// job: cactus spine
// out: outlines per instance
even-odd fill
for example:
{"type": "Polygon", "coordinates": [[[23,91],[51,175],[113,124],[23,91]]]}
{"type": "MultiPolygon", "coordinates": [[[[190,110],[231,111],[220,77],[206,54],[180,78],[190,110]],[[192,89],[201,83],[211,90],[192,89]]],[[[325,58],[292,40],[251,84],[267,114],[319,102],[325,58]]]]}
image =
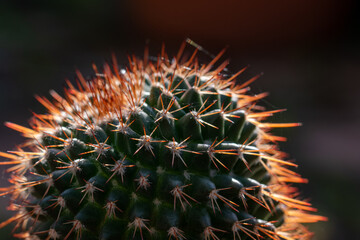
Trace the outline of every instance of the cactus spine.
{"type": "Polygon", "coordinates": [[[297,190],[289,185],[293,183],[302,183],[306,181],[289,168],[297,165],[286,160],[283,152],[279,151],[276,142],[285,139],[268,133],[271,128],[297,126],[297,123],[266,123],[264,119],[281,110],[265,111],[255,103],[267,94],[247,95],[248,86],[256,77],[240,85],[235,85],[236,79],[245,69],[227,78],[223,73],[226,63],[215,66],[223,51],[209,63],[200,65],[196,58],[196,50],[189,58],[183,57],[184,44],[177,55],[170,60],[163,50],[157,61],[140,60],[130,56],[128,68],[119,69],[114,57],[112,66],[105,65],[102,74],[94,66],[95,76],[89,83],[78,71],[78,88],[69,83],[64,97],[51,90],[54,102],[38,96],[38,101],[48,109],[48,114],[34,114],[29,128],[10,123],[5,125],[22,133],[29,140],[15,151],[0,154],[10,160],[1,164],[12,164],[10,186],[1,190],[1,195],[11,194],[10,209],[17,213],[0,227],[14,222],[17,237],[27,239],[142,239],[206,239],[234,239],[310,239],[311,233],[301,224],[325,219],[308,212],[315,210],[305,201],[297,199],[297,190]]]}

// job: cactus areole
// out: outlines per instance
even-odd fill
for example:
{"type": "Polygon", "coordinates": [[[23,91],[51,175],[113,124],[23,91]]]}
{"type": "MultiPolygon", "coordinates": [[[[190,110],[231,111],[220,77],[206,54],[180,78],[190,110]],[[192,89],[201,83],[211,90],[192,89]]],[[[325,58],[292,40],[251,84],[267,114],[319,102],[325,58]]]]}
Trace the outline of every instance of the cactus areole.
{"type": "Polygon", "coordinates": [[[224,51],[207,64],[199,64],[196,56],[197,52],[183,57],[184,43],[175,57],[169,58],[163,50],[156,60],[150,61],[146,54],[143,60],[130,57],[128,67],[120,68],[115,59],[100,72],[94,67],[95,73],[92,80],[87,82],[78,71],[78,83],[75,87],[70,81],[63,97],[51,90],[52,101],[42,97],[36,97],[48,112],[44,114],[34,114],[29,128],[6,122],[7,126],[22,133],[29,140],[13,151],[0,154],[9,159],[1,164],[10,164],[10,186],[1,190],[0,196],[8,194],[12,197],[9,209],[17,212],[14,216],[0,225],[13,224],[15,237],[27,239],[60,239],[119,240],[136,239],[215,240],[309,239],[312,234],[302,224],[326,219],[310,213],[315,210],[309,203],[298,198],[297,190],[290,184],[306,182],[291,169],[295,164],[286,160],[286,155],[278,149],[276,142],[285,140],[268,132],[273,128],[298,126],[298,123],[268,123],[264,119],[281,110],[266,111],[256,103],[267,94],[250,95],[248,86],[257,76],[237,86],[236,79],[245,69],[231,75],[223,73],[227,63],[217,64],[224,51]]]}

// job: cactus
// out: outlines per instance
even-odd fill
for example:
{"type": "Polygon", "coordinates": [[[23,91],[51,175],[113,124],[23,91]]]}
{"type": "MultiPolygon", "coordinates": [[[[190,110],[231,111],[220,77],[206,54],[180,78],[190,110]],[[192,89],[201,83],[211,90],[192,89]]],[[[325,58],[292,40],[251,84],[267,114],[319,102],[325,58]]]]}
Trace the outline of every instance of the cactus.
{"type": "Polygon", "coordinates": [[[268,117],[283,110],[266,111],[255,103],[267,94],[247,95],[248,87],[258,76],[236,86],[236,79],[245,69],[228,77],[224,73],[227,62],[215,67],[224,50],[208,64],[199,64],[196,56],[197,50],[189,57],[183,56],[184,43],[175,58],[170,59],[163,50],[157,60],[150,61],[147,53],[142,61],[130,56],[128,68],[119,68],[114,57],[112,66],[106,64],[101,74],[94,65],[95,77],[89,82],[77,71],[78,87],[69,83],[64,97],[51,90],[53,101],[37,96],[38,101],[48,110],[48,114],[34,114],[29,128],[6,122],[7,126],[22,133],[29,140],[17,149],[0,155],[10,160],[0,163],[12,165],[9,169],[11,186],[1,189],[0,196],[11,194],[10,209],[16,212],[15,216],[0,224],[1,227],[14,222],[15,237],[27,239],[100,239],[104,240],[115,239],[206,239],[222,240],[251,239],[309,239],[312,234],[302,224],[326,219],[311,213],[314,209],[309,203],[298,198],[298,192],[290,183],[302,183],[307,181],[290,169],[297,165],[285,159],[286,154],[278,150],[277,141],[284,141],[283,137],[272,135],[268,130],[279,127],[295,127],[298,123],[269,123],[263,121],[268,117]]]}

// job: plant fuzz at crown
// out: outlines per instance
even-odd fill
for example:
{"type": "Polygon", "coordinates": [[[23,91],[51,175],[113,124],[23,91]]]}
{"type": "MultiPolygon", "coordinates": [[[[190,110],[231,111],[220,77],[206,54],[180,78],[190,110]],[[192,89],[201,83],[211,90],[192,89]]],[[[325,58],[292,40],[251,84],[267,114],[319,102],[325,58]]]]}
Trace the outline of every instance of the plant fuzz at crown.
{"type": "Polygon", "coordinates": [[[0,165],[12,165],[8,170],[11,174],[9,187],[1,189],[0,196],[11,195],[10,209],[17,213],[0,226],[14,223],[14,235],[19,238],[35,240],[82,239],[121,240],[134,239],[217,240],[310,239],[312,234],[302,224],[326,219],[310,212],[316,210],[307,202],[300,199],[297,190],[290,184],[307,182],[291,169],[295,164],[286,160],[286,154],[278,150],[277,141],[285,141],[284,137],[272,135],[269,130],[273,128],[299,126],[295,123],[265,123],[266,118],[282,110],[266,111],[256,103],[267,94],[250,95],[248,86],[256,77],[236,86],[236,79],[245,69],[229,77],[223,73],[227,63],[217,64],[224,51],[219,53],[209,64],[199,64],[196,56],[197,50],[190,56],[184,57],[184,43],[175,58],[169,58],[163,48],[156,61],[150,61],[146,50],[143,61],[130,56],[128,68],[119,68],[115,58],[112,65],[105,65],[101,74],[94,65],[95,77],[89,82],[78,72],[78,83],[75,87],[69,81],[63,97],[51,90],[53,102],[41,96],[36,98],[49,112],[45,114],[34,114],[29,128],[6,122],[7,126],[22,133],[29,140],[16,149],[0,156],[10,159],[0,165]]]}

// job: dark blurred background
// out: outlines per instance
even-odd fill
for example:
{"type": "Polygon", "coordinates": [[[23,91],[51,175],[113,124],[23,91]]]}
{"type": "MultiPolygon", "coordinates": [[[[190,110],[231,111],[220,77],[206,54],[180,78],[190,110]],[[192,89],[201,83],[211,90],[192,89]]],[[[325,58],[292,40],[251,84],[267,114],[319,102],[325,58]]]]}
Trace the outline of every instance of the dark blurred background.
{"type": "MultiPolygon", "coordinates": [[[[7,1],[1,0],[0,8],[0,151],[10,150],[24,139],[17,133],[3,126],[2,122],[9,121],[26,125],[32,111],[43,113],[44,109],[34,98],[34,94],[49,96],[48,89],[54,89],[61,93],[66,77],[74,82],[74,69],[79,69],[86,76],[92,76],[91,64],[95,62],[99,67],[115,53],[121,63],[126,63],[126,54],[131,53],[141,57],[146,43],[150,45],[150,54],[156,55],[164,42],[169,54],[173,55],[183,40],[189,37],[214,55],[227,45],[228,49],[225,58],[231,59],[229,70],[234,72],[247,65],[251,66],[239,81],[263,72],[263,76],[252,85],[252,93],[268,92],[272,93],[261,103],[268,109],[288,108],[288,111],[277,115],[273,120],[279,122],[303,122],[303,127],[279,131],[290,140],[280,146],[300,165],[297,170],[311,182],[307,185],[300,186],[304,197],[309,198],[321,214],[328,217],[329,221],[311,225],[311,229],[316,232],[315,240],[360,239],[359,229],[360,223],[360,169],[359,138],[360,102],[359,97],[360,77],[359,1],[341,0],[303,0],[281,1],[277,0],[237,1],[224,0],[220,1],[191,0],[173,1],[158,0],[146,1],[97,0],[49,1],[41,0],[23,1],[17,0],[7,1]]],[[[5,210],[9,197],[1,197],[0,202],[0,223],[12,214],[5,210]]],[[[11,239],[11,226],[0,230],[0,239],[11,239]]],[[[0,168],[0,188],[7,185],[7,174],[4,168],[0,168]]],[[[200,58],[207,60],[211,58],[200,52],[200,58]]],[[[188,45],[189,52],[194,49],[188,45]]]]}

